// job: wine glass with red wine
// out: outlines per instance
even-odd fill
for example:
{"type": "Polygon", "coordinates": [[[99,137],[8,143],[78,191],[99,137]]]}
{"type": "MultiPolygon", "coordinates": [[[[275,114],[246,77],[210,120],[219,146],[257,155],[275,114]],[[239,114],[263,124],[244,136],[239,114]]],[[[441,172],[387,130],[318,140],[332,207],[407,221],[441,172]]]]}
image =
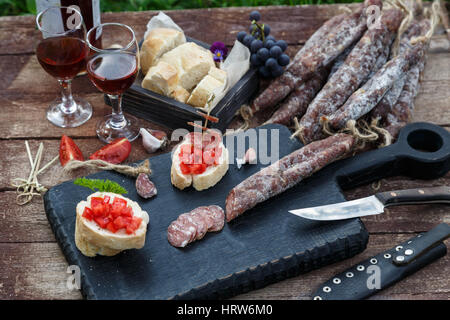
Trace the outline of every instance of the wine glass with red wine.
{"type": "Polygon", "coordinates": [[[36,55],[39,62],[45,71],[52,76],[57,79],[61,87],[62,94],[61,98],[56,99],[49,107],[47,111],[47,118],[50,122],[59,127],[77,127],[89,120],[92,114],[92,107],[88,102],[81,98],[72,95],[71,88],[72,79],[81,71],[85,69],[86,63],[86,59],[89,53],[89,49],[85,42],[86,30],[81,13],[74,7],[54,6],[48,8],[37,15],[36,20],[37,25],[42,34],[43,39],[39,43],[36,49],[36,55]]]}
{"type": "Polygon", "coordinates": [[[133,30],[128,26],[118,23],[104,23],[89,30],[87,36],[87,42],[91,52],[87,62],[86,69],[89,77],[92,82],[98,89],[109,97],[112,107],[112,114],[107,116],[97,124],[96,130],[99,138],[105,142],[110,142],[118,138],[124,137],[131,141],[137,138],[139,134],[139,128],[135,117],[129,116],[125,117],[122,111],[122,95],[133,83],[138,75],[139,65],[139,47],[133,30]],[[95,43],[96,39],[101,36],[102,38],[102,46],[104,49],[96,47],[95,43]]]}

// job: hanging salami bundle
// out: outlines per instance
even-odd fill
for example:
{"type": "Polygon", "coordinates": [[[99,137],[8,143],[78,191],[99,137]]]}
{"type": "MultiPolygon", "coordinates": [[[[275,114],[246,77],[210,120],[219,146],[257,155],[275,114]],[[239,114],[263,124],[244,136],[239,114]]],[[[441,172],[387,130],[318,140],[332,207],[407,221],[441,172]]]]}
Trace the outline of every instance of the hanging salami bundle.
{"type": "Polygon", "coordinates": [[[275,105],[282,100],[296,87],[310,79],[319,69],[327,66],[343,52],[348,47],[358,39],[359,39],[367,28],[367,20],[366,9],[371,6],[375,5],[381,8],[382,4],[380,0],[366,0],[358,11],[346,17],[330,31],[319,29],[317,37],[322,40],[307,46],[307,50],[303,50],[301,55],[291,63],[282,76],[273,81],[254,101],[251,107],[251,112],[255,112],[275,105]]]}
{"type": "Polygon", "coordinates": [[[335,112],[360,85],[379,64],[387,58],[386,50],[390,45],[397,30],[402,20],[402,12],[397,9],[390,9],[385,11],[380,20],[380,27],[376,27],[367,31],[355,46],[341,66],[330,78],[308,107],[307,111],[300,121],[300,135],[305,143],[309,143],[324,136],[320,122],[320,117],[324,115],[329,115],[335,112]]]}
{"type": "Polygon", "coordinates": [[[420,23],[420,30],[428,30],[426,34],[413,39],[405,45],[405,51],[400,54],[391,60],[381,69],[360,89],[353,94],[347,101],[345,105],[328,118],[324,118],[325,125],[337,129],[342,129],[351,121],[355,121],[372,110],[392,87],[395,81],[410,71],[410,76],[406,75],[405,82],[402,91],[394,108],[396,111],[389,117],[391,122],[388,126],[394,125],[396,130],[388,129],[396,135],[401,127],[405,125],[411,114],[413,106],[413,101],[414,97],[417,93],[418,83],[420,73],[424,66],[425,58],[425,52],[435,28],[439,22],[440,10],[439,2],[435,1],[432,6],[432,15],[429,22],[425,21],[420,23]],[[409,80],[408,86],[405,83],[409,80]]]}

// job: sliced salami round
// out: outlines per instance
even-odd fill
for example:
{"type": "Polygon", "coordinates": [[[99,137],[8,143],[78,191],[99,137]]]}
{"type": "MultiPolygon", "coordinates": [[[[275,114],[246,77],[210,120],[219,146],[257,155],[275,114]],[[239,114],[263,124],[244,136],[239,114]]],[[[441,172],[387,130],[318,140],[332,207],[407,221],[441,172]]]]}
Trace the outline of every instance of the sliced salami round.
{"type": "Polygon", "coordinates": [[[193,221],[197,226],[197,231],[196,238],[194,239],[198,240],[202,239],[204,237],[208,230],[208,224],[207,219],[203,213],[205,209],[198,209],[203,207],[199,207],[191,211],[189,214],[192,217],[193,221]]]}
{"type": "Polygon", "coordinates": [[[190,239],[192,235],[192,233],[187,230],[186,230],[185,226],[181,224],[178,220],[175,220],[169,225],[167,233],[168,237],[168,240],[171,245],[177,247],[185,247],[190,241],[190,239]]]}
{"type": "Polygon", "coordinates": [[[212,226],[207,230],[211,232],[216,232],[222,230],[224,226],[224,221],[225,217],[224,210],[220,207],[216,205],[212,205],[208,207],[209,209],[210,216],[213,218],[214,222],[212,226]]]}
{"type": "Polygon", "coordinates": [[[198,227],[196,223],[195,223],[193,219],[188,213],[183,213],[185,214],[180,215],[177,220],[182,224],[185,229],[192,233],[191,237],[190,238],[189,243],[195,240],[195,239],[197,235],[197,231],[198,227]]]}

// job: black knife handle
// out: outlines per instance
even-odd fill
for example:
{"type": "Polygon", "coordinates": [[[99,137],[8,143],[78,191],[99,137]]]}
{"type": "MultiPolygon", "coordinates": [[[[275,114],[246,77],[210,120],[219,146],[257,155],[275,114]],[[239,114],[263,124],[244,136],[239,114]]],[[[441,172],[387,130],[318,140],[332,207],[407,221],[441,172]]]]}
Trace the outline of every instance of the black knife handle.
{"type": "Polygon", "coordinates": [[[393,262],[397,265],[405,265],[418,258],[428,250],[435,246],[439,243],[450,237],[450,227],[448,224],[442,223],[430,231],[419,237],[421,237],[420,241],[416,241],[415,243],[408,243],[403,247],[398,250],[396,254],[393,258],[393,262]]]}
{"type": "Polygon", "coordinates": [[[313,295],[313,300],[349,300],[364,299],[399,281],[441,257],[445,256],[447,249],[446,245],[439,240],[444,239],[450,235],[450,227],[446,224],[441,224],[424,234],[420,234],[389,250],[359,263],[325,282],[319,288],[313,295]],[[403,254],[407,248],[412,248],[417,252],[422,252],[407,263],[399,265],[394,262],[399,253],[403,254]],[[426,249],[424,249],[425,244],[432,244],[426,249]]]}
{"type": "Polygon", "coordinates": [[[422,188],[401,190],[384,192],[378,193],[374,195],[386,206],[401,205],[408,204],[433,203],[450,203],[450,186],[439,186],[441,187],[422,188]]]}

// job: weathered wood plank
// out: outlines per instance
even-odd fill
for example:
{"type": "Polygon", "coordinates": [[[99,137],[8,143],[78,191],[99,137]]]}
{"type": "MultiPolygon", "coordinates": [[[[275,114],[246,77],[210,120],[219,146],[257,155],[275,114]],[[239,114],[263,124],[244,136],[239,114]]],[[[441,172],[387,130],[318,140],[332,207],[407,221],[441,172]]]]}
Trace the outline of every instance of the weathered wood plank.
{"type": "MultiPolygon", "coordinates": [[[[249,22],[248,18],[249,13],[256,8],[218,8],[214,9],[202,9],[171,11],[166,12],[185,32],[189,36],[210,43],[221,41],[231,46],[234,42],[237,32],[248,29],[249,22]]],[[[274,36],[285,39],[291,44],[304,43],[317,28],[326,20],[340,12],[342,6],[355,8],[356,4],[347,5],[299,6],[270,6],[257,8],[261,12],[264,23],[270,25],[274,36]]],[[[33,52],[40,38],[40,33],[35,27],[35,16],[23,16],[21,17],[0,17],[0,54],[17,54],[33,52]]],[[[102,22],[120,22],[132,26],[138,38],[142,37],[145,31],[147,22],[154,16],[158,14],[158,10],[137,12],[103,13],[101,17],[102,22]]]]}
{"type": "MultiPolygon", "coordinates": [[[[66,273],[68,265],[57,244],[44,242],[45,243],[0,243],[0,251],[4,254],[0,262],[0,299],[76,299],[81,298],[80,292],[67,290],[66,284],[69,274],[66,273]]],[[[265,288],[237,296],[236,299],[308,299],[318,286],[335,274],[342,271],[360,261],[392,247],[414,235],[408,234],[402,234],[394,235],[384,234],[382,235],[371,235],[367,250],[357,256],[342,262],[325,267],[315,271],[271,285],[265,288]]],[[[439,260],[390,288],[385,290],[373,298],[381,299],[408,299],[412,298],[421,299],[448,299],[450,292],[447,276],[450,267],[450,259],[448,255],[439,260]]]]}
{"type": "MultiPolygon", "coordinates": [[[[13,178],[16,178],[28,176],[30,170],[30,166],[25,147],[24,141],[20,140],[0,140],[1,162],[3,170],[0,171],[0,190],[11,189],[10,182],[13,178]]],[[[79,171],[68,174],[63,172],[62,168],[58,160],[45,172],[39,176],[39,182],[45,186],[50,187],[61,182],[88,174],[88,170],[79,169],[79,171]]],[[[30,149],[34,156],[41,141],[44,145],[44,153],[41,164],[45,164],[59,154],[59,140],[35,140],[29,139],[30,149]]],[[[97,150],[104,145],[98,138],[90,138],[88,139],[74,139],[75,143],[79,146],[83,153],[85,158],[97,150]]],[[[161,153],[161,151],[149,155],[142,146],[140,137],[132,143],[132,151],[126,162],[136,162],[141,160],[161,153]]]]}
{"type": "MultiPolygon", "coordinates": [[[[48,104],[60,95],[57,82],[42,69],[34,55],[24,59],[20,56],[6,57],[12,68],[17,69],[17,64],[23,63],[20,71],[15,71],[16,75],[15,79],[11,81],[7,89],[0,88],[1,95],[0,99],[3,115],[0,119],[0,138],[6,139],[10,138],[39,137],[60,137],[62,133],[77,137],[95,136],[95,124],[99,119],[110,112],[109,107],[104,104],[102,95],[90,82],[85,75],[73,80],[73,92],[87,99],[92,105],[94,109],[93,117],[87,124],[77,128],[65,129],[55,127],[46,120],[45,114],[48,104]]],[[[415,102],[414,121],[427,121],[442,125],[450,125],[450,110],[449,106],[450,96],[450,71],[448,67],[450,60],[450,53],[429,53],[420,90],[415,102]]],[[[271,109],[255,116],[252,122],[254,126],[264,122],[271,113],[271,109]]],[[[298,49],[299,46],[290,46],[289,53],[292,57],[298,49]]],[[[235,119],[234,127],[238,126],[239,119],[235,119]]],[[[263,87],[267,81],[263,81],[261,86],[263,87]]]]}

